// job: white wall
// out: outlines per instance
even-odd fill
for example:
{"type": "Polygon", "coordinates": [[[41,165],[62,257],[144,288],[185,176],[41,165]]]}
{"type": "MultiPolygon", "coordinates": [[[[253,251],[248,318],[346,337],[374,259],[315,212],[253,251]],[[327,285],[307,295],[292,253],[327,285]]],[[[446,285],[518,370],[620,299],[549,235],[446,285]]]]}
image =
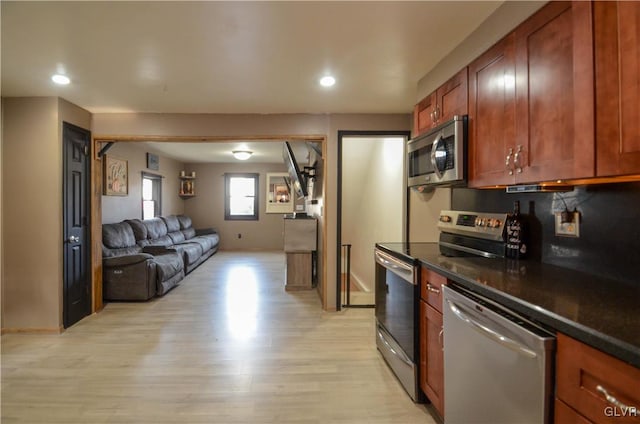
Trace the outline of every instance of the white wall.
{"type": "Polygon", "coordinates": [[[159,156],[159,170],[149,170],[146,166],[146,154],[149,150],[143,145],[133,142],[116,142],[108,151],[106,155],[128,160],[129,187],[127,196],[102,196],[102,223],[114,223],[127,219],[142,218],[142,171],[164,176],[162,180],[162,216],[182,214],[184,210],[184,201],[179,196],[179,172],[185,168],[181,162],[163,156],[159,156]]]}
{"type": "Polygon", "coordinates": [[[367,291],[372,291],[375,285],[373,259],[374,243],[388,241],[397,242],[403,240],[404,203],[404,138],[367,138],[345,137],[343,141],[342,154],[342,244],[351,244],[351,274],[358,284],[367,291]]]}

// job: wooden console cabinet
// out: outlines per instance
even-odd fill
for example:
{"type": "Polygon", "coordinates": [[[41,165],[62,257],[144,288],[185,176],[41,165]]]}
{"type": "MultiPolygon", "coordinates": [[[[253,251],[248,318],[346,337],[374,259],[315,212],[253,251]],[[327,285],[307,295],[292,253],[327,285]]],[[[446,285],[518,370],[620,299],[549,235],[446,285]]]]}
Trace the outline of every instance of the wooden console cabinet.
{"type": "Polygon", "coordinates": [[[310,218],[300,219],[284,218],[284,249],[286,253],[286,271],[285,290],[307,290],[313,288],[313,252],[317,250],[317,220],[310,218]]]}

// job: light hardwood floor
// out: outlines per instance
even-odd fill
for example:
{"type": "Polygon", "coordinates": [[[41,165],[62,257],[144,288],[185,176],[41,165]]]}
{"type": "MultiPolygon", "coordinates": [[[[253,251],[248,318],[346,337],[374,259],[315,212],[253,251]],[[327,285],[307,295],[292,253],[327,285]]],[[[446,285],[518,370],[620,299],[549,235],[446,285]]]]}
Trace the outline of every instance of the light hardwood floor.
{"type": "Polygon", "coordinates": [[[375,348],[373,310],[353,309],[338,313],[322,312],[316,291],[284,292],[284,254],[219,252],[194,271],[175,289],[162,298],[144,303],[109,303],[101,313],[87,318],[60,335],[36,335],[10,334],[2,336],[2,423],[405,423],[434,423],[425,406],[412,403],[375,348]]]}

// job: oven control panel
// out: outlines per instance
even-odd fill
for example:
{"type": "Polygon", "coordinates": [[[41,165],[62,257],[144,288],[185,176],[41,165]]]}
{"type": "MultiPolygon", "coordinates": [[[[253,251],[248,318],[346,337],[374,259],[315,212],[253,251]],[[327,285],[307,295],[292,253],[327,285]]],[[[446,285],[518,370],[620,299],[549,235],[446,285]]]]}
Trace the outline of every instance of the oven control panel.
{"type": "Polygon", "coordinates": [[[502,241],[503,237],[507,214],[484,213],[465,211],[459,211],[443,210],[440,214],[438,222],[438,227],[440,231],[457,234],[469,235],[475,237],[491,240],[502,241]]]}

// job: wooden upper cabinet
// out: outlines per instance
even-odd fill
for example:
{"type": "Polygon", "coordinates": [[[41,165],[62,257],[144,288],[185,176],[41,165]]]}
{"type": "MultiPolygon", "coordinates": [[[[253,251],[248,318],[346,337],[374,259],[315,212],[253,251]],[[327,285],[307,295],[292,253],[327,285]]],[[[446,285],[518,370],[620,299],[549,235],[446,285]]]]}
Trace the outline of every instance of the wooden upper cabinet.
{"type": "Polygon", "coordinates": [[[414,108],[414,122],[413,137],[426,132],[435,126],[435,116],[434,112],[436,107],[436,93],[434,92],[429,95],[419,102],[414,108]]]}
{"type": "Polygon", "coordinates": [[[594,113],[594,82],[592,2],[550,2],[515,29],[516,99],[516,142],[512,162],[517,183],[564,179],[593,177],[595,172],[594,113]]]}
{"type": "Polygon", "coordinates": [[[468,80],[467,69],[466,66],[436,90],[436,107],[435,114],[437,126],[451,119],[457,115],[466,115],[468,112],[468,80]]]}
{"type": "Polygon", "coordinates": [[[597,176],[606,176],[634,174],[640,173],[640,80],[638,76],[640,72],[640,2],[601,2],[594,2],[595,63],[596,73],[596,120],[597,176]]]}
{"type": "Polygon", "coordinates": [[[467,114],[468,106],[468,85],[467,68],[465,67],[446,82],[435,91],[427,96],[414,107],[414,120],[413,137],[420,135],[441,124],[451,119],[456,115],[463,115],[467,114]]]}
{"type": "Polygon", "coordinates": [[[513,157],[515,136],[515,36],[512,32],[468,66],[469,88],[469,147],[468,151],[469,165],[469,187],[514,184],[514,171],[507,169],[506,162],[510,150],[513,157]]]}

